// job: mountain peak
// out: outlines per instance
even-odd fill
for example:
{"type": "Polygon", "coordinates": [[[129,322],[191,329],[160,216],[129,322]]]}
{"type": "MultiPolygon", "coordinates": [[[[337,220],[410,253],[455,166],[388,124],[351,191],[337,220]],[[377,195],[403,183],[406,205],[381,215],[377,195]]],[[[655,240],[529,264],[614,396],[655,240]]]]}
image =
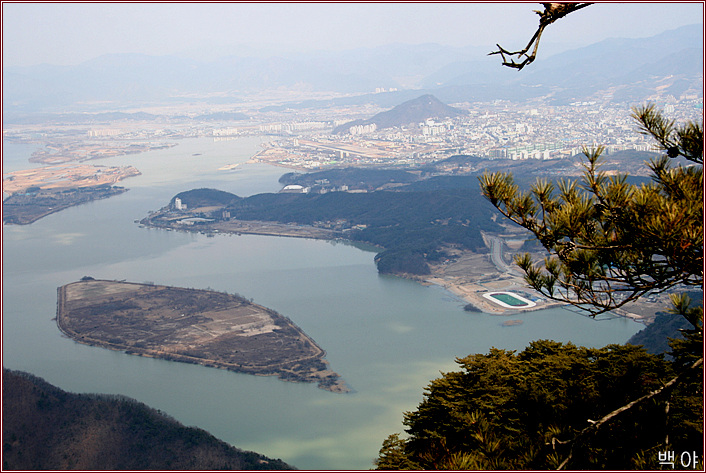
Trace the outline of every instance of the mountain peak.
{"type": "Polygon", "coordinates": [[[335,128],[332,133],[336,134],[348,132],[352,127],[357,126],[375,125],[377,129],[389,128],[406,125],[413,123],[419,123],[431,118],[441,119],[463,115],[463,111],[447,105],[440,101],[434,96],[430,94],[426,94],[398,105],[390,110],[379,113],[369,119],[352,121],[335,128]]]}

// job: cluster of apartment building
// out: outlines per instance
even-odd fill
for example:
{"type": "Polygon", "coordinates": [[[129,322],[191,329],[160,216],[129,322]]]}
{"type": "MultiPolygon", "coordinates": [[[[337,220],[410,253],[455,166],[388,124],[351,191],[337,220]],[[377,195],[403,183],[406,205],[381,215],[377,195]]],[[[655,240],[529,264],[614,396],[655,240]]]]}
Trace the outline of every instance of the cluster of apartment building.
{"type": "MultiPolygon", "coordinates": [[[[626,105],[605,106],[591,102],[583,102],[562,106],[522,106],[508,102],[498,101],[486,104],[453,104],[458,108],[465,109],[467,113],[459,117],[443,119],[433,118],[399,127],[380,129],[373,124],[354,127],[349,134],[335,135],[330,132],[341,120],[324,121],[320,119],[311,121],[289,122],[263,124],[259,126],[259,132],[267,134],[279,134],[280,138],[270,143],[270,147],[280,150],[287,158],[275,164],[306,169],[334,166],[398,165],[423,164],[439,160],[454,154],[472,155],[489,159],[538,160],[559,159],[580,154],[585,147],[604,146],[606,154],[624,150],[654,151],[654,143],[639,131],[630,107],[626,105]]],[[[676,121],[699,119],[702,113],[702,101],[698,99],[679,102],[655,104],[676,121]]]]}
{"type": "MultiPolygon", "coordinates": [[[[404,129],[378,130],[363,137],[369,139],[435,144],[439,150],[455,150],[459,153],[494,159],[558,159],[580,154],[584,147],[604,146],[606,154],[624,150],[650,151],[655,149],[652,140],[640,133],[630,107],[626,105],[603,106],[590,102],[584,102],[563,106],[521,106],[507,102],[497,102],[492,104],[468,104],[459,106],[469,111],[466,116],[438,121],[431,120],[404,129]]],[[[655,104],[676,122],[701,119],[703,111],[702,100],[691,100],[679,102],[655,104]]]]}
{"type": "MultiPolygon", "coordinates": [[[[639,131],[629,104],[602,104],[594,102],[578,102],[563,106],[517,104],[507,101],[497,101],[489,103],[463,103],[450,105],[465,111],[464,115],[453,118],[430,118],[423,122],[382,129],[374,124],[360,125],[351,128],[349,133],[335,136],[331,131],[338,125],[362,118],[368,118],[383,110],[371,105],[331,107],[327,109],[288,109],[277,112],[252,112],[247,122],[184,124],[172,123],[172,128],[162,128],[159,123],[148,124],[138,131],[128,126],[88,127],[87,136],[93,139],[154,139],[210,136],[216,139],[232,139],[242,136],[274,136],[273,141],[289,158],[283,165],[307,168],[348,165],[353,166],[428,163],[456,154],[472,155],[489,159],[537,160],[558,159],[580,154],[584,147],[604,146],[606,154],[622,150],[654,150],[654,143],[639,131]],[[299,139],[316,141],[307,144],[299,139]]],[[[699,97],[668,97],[654,104],[677,123],[688,120],[700,120],[703,114],[703,99],[699,97]]]]}

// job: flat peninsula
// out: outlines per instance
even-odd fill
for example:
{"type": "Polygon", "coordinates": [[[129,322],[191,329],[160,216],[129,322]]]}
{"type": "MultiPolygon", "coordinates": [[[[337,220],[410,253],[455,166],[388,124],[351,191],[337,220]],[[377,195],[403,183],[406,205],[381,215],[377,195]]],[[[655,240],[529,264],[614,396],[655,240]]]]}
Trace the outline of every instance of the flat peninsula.
{"type": "Polygon", "coordinates": [[[7,224],[28,225],[46,216],[70,207],[124,193],[127,189],[114,185],[121,180],[142,174],[132,166],[115,167],[62,164],[40,168],[11,172],[3,176],[3,193],[8,195],[3,200],[3,222],[7,224]]]}
{"type": "Polygon", "coordinates": [[[58,287],[57,324],[61,332],[77,342],[143,356],[204,365],[244,373],[265,376],[277,376],[283,380],[297,382],[316,382],[321,389],[341,393],[350,391],[339,375],[329,369],[324,350],[320,347],[287,317],[235,295],[219,292],[158,285],[94,279],[85,276],[82,280],[58,287]]]}

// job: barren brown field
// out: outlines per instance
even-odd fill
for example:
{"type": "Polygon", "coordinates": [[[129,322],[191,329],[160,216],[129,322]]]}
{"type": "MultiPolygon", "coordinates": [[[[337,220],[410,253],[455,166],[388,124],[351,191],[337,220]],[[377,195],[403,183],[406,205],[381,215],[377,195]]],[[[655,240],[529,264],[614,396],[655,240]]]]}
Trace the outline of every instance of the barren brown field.
{"type": "Polygon", "coordinates": [[[224,293],[158,285],[87,279],[59,287],[57,323],[63,333],[81,343],[124,351],[128,353],[221,368],[244,373],[269,376],[276,375],[285,380],[301,382],[317,382],[320,388],[335,392],[347,392],[348,388],[335,372],[331,371],[324,359],[325,353],[320,347],[289,319],[269,309],[252,303],[241,297],[224,293]]]}
{"type": "Polygon", "coordinates": [[[114,167],[83,165],[68,165],[64,164],[33,169],[17,171],[3,175],[3,192],[10,195],[3,199],[3,223],[24,225],[29,224],[43,217],[70,207],[95,200],[107,198],[124,192],[127,190],[113,185],[123,179],[142,174],[133,166],[114,167]]]}
{"type": "Polygon", "coordinates": [[[137,169],[131,166],[119,167],[113,167],[86,165],[69,165],[64,164],[25,170],[20,170],[3,175],[3,191],[10,194],[35,187],[45,190],[63,188],[89,187],[103,185],[113,185],[125,178],[139,175],[140,173],[137,169]]]}

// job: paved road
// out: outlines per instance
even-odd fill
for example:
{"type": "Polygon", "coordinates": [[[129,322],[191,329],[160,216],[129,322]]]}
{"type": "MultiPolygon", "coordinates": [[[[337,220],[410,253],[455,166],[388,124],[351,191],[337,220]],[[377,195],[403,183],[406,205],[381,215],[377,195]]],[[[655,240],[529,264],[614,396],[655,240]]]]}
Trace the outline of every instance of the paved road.
{"type": "Polygon", "coordinates": [[[491,259],[493,263],[500,272],[506,273],[510,273],[516,276],[521,275],[514,268],[506,264],[502,257],[502,251],[504,243],[503,239],[497,237],[486,235],[490,242],[491,248],[491,259]]]}

